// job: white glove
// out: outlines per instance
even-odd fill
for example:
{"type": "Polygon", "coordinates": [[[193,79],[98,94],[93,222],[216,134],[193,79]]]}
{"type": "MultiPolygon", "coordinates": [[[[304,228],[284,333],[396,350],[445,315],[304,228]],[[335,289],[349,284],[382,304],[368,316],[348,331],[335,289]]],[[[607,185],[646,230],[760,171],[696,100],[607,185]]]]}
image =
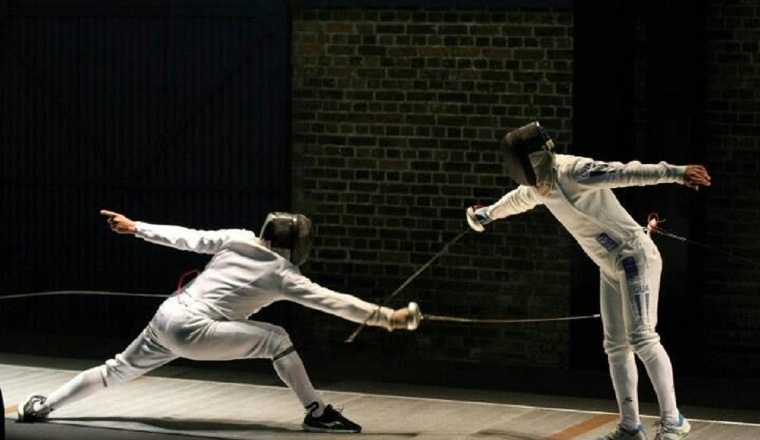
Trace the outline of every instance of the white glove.
{"type": "Polygon", "coordinates": [[[483,227],[493,221],[488,214],[487,207],[479,206],[477,205],[467,208],[466,213],[466,218],[468,223],[471,228],[478,232],[483,232],[485,228],[483,227]]]}

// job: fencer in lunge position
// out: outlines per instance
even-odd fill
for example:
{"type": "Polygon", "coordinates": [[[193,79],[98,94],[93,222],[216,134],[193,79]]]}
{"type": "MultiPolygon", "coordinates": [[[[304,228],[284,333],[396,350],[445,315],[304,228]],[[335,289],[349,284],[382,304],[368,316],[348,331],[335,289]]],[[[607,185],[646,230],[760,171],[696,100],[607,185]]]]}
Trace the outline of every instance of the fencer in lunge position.
{"type": "Polygon", "coordinates": [[[646,433],[641,423],[637,390],[638,379],[635,356],[641,359],[656,393],[660,410],[660,419],[656,424],[656,440],[672,440],[684,438],[690,432],[690,425],[677,406],[672,365],[656,331],[658,298],[662,265],[660,254],[652,239],[622,206],[612,190],[621,187],[676,183],[693,188],[710,185],[710,176],[702,165],[673,166],[665,162],[654,164],[605,162],[577,156],[555,153],[553,141],[538,121],[508,132],[501,142],[507,174],[520,185],[489,206],[476,206],[466,209],[466,220],[475,231],[482,231],[489,222],[522,213],[543,204],[569,232],[600,269],[600,311],[603,325],[604,343],[612,382],[619,408],[620,420],[616,429],[598,440],[647,440],[646,433]]]}
{"type": "Polygon", "coordinates": [[[180,357],[193,360],[221,360],[269,358],[280,378],[295,394],[306,411],[301,429],[314,432],[358,433],[362,428],[323,400],[313,387],[302,362],[285,330],[279,326],[247,319],[254,313],[275,301],[287,300],[358,323],[385,328],[390,331],[398,329],[416,330],[422,316],[417,303],[395,310],[366,302],[354,296],[333,291],[314,283],[300,272],[299,265],[305,262],[311,249],[312,229],[311,221],[301,214],[269,213],[259,236],[248,230],[236,229],[206,231],[134,221],[119,213],[102,210],[112,230],[121,234],[132,234],[149,242],[213,256],[204,269],[194,280],[165,300],[140,335],[122,352],[102,365],[82,372],[48,396],[33,394],[18,406],[18,421],[25,422],[43,421],[53,411],[105,388],[123,384],[180,357]]]}

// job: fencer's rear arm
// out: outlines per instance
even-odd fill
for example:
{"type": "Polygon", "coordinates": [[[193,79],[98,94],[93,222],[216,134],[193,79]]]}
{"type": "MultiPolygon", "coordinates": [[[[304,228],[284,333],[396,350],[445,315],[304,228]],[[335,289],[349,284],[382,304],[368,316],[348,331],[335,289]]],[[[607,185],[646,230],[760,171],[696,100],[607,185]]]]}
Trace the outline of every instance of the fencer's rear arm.
{"type": "Polygon", "coordinates": [[[230,240],[234,237],[243,235],[250,236],[251,240],[255,238],[255,234],[249,231],[232,229],[228,229],[212,231],[190,229],[184,227],[169,225],[158,225],[137,221],[135,225],[136,230],[135,235],[140,238],[152,243],[172,247],[176,249],[189,251],[206,254],[213,254],[217,252],[230,240]]]}

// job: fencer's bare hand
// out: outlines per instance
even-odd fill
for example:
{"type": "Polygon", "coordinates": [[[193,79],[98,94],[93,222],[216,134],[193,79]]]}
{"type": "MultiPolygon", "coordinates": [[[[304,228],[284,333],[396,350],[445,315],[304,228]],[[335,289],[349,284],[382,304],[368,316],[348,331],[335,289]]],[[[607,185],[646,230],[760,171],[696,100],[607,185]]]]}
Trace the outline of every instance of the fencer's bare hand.
{"type": "Polygon", "coordinates": [[[700,165],[687,165],[685,171],[683,179],[686,186],[692,188],[697,189],[701,186],[711,186],[711,178],[708,172],[704,166],[700,165]]]}
{"type": "Polygon", "coordinates": [[[100,214],[108,217],[107,223],[112,230],[117,233],[122,234],[134,234],[136,231],[135,222],[123,215],[112,211],[105,210],[101,210],[100,214]]]}

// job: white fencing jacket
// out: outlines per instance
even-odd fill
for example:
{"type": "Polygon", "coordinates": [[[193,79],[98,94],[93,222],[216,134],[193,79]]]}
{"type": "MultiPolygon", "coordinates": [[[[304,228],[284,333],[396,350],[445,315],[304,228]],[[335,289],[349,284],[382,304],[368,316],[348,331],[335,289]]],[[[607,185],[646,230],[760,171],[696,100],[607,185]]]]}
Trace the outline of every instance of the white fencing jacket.
{"type": "Polygon", "coordinates": [[[598,161],[588,158],[569,155],[555,154],[555,163],[551,190],[543,196],[535,186],[520,186],[506,194],[498,201],[486,208],[489,216],[495,220],[521,213],[543,204],[565,227],[592,260],[610,275],[614,274],[615,256],[625,244],[635,239],[641,239],[643,229],[622,206],[611,189],[622,187],[652,185],[666,183],[682,183],[686,166],[676,166],[663,162],[656,164],[643,164],[637,161],[627,163],[598,161]]]}
{"type": "Polygon", "coordinates": [[[267,305],[279,300],[288,300],[359,323],[364,323],[379,307],[350,295],[336,292],[316,284],[303,275],[297,266],[263,245],[253,232],[240,229],[230,229],[211,231],[189,229],[184,227],[136,222],[136,236],[150,242],[184,250],[214,255],[200,274],[184,288],[180,295],[187,295],[205,307],[214,319],[240,320],[245,319],[267,305]]]}

